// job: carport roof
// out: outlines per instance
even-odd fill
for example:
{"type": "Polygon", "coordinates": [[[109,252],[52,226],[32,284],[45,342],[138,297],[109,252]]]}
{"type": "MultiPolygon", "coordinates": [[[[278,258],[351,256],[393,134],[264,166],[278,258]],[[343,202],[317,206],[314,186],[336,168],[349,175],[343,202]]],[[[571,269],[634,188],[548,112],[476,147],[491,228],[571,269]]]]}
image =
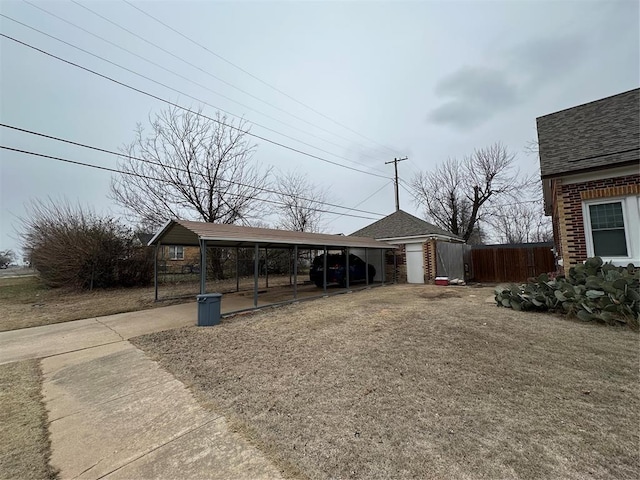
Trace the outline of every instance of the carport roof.
{"type": "Polygon", "coordinates": [[[208,245],[222,247],[252,247],[257,244],[261,247],[274,247],[297,246],[306,248],[333,247],[342,247],[384,249],[392,249],[396,247],[388,243],[370,238],[339,235],[310,233],[222,224],[181,220],[170,220],[153,237],[147,245],[156,245],[160,243],[167,245],[199,246],[201,240],[207,241],[208,245]]]}

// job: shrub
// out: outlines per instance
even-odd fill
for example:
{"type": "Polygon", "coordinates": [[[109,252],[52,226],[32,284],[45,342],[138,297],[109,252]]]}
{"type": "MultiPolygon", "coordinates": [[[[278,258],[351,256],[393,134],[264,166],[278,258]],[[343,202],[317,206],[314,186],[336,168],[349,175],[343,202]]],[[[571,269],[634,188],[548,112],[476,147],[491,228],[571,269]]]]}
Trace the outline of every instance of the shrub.
{"type": "Polygon", "coordinates": [[[617,267],[609,263],[604,263],[599,256],[587,259],[584,264],[571,267],[567,276],[560,276],[551,280],[548,275],[543,274],[523,285],[501,285],[495,288],[497,306],[523,310],[555,311],[575,316],[584,321],[598,321],[613,325],[625,324],[636,329],[640,323],[640,270],[630,263],[627,267],[617,267]]]}
{"type": "Polygon", "coordinates": [[[49,203],[35,202],[28,207],[27,216],[22,219],[23,230],[21,234],[24,248],[32,265],[39,273],[45,284],[51,287],[60,287],[65,286],[82,289],[149,284],[153,276],[153,251],[136,245],[132,231],[116,219],[106,216],[100,216],[92,211],[78,207],[73,207],[66,202],[56,203],[49,199],[49,203]]]}
{"type": "Polygon", "coordinates": [[[11,250],[6,250],[4,251],[0,251],[0,268],[7,268],[15,259],[15,253],[11,250]]]}

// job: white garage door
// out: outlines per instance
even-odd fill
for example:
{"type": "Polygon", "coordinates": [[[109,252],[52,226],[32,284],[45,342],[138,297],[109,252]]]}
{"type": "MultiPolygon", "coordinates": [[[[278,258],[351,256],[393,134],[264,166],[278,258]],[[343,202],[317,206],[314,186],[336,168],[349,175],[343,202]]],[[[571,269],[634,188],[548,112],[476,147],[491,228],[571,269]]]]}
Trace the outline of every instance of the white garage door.
{"type": "Polygon", "coordinates": [[[407,277],[408,283],[424,283],[424,268],[423,245],[420,243],[413,243],[411,244],[406,244],[406,255],[407,277]]]}

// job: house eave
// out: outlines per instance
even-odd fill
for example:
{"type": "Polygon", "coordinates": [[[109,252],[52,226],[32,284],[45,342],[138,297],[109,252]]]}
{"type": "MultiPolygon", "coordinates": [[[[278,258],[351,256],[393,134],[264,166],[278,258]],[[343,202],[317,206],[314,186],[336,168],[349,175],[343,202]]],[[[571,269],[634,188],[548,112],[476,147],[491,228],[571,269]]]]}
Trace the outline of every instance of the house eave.
{"type": "Polygon", "coordinates": [[[158,238],[162,236],[170,227],[174,221],[175,220],[168,220],[162,227],[151,239],[147,244],[147,246],[153,246],[158,238]]]}
{"type": "Polygon", "coordinates": [[[634,173],[631,168],[635,166],[635,173],[638,173],[638,160],[632,160],[632,161],[606,166],[602,166],[583,169],[567,171],[563,172],[544,175],[540,175],[542,180],[550,180],[560,178],[564,178],[576,175],[580,175],[594,173],[603,172],[602,178],[605,178],[612,173],[616,173],[619,171],[627,172],[634,173]]]}
{"type": "Polygon", "coordinates": [[[453,237],[437,234],[428,234],[424,235],[406,236],[399,237],[395,237],[377,238],[377,240],[392,243],[397,242],[401,242],[415,240],[425,240],[436,239],[445,240],[449,242],[458,243],[465,243],[463,239],[459,238],[453,237]]]}

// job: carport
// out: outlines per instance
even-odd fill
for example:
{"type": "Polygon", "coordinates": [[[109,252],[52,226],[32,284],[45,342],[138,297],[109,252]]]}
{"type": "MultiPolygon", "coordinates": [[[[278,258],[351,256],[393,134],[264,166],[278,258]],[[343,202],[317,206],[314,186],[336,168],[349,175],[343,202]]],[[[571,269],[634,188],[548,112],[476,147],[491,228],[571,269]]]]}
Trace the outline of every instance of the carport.
{"type": "MultiPolygon", "coordinates": [[[[318,251],[324,253],[323,278],[323,286],[321,294],[305,298],[315,298],[350,291],[349,266],[349,254],[358,254],[366,264],[374,264],[379,280],[378,285],[385,285],[386,251],[398,248],[390,244],[370,238],[339,235],[300,232],[181,220],[169,220],[147,244],[156,248],[154,271],[155,301],[158,301],[158,250],[164,245],[171,245],[200,247],[200,293],[205,295],[207,287],[207,247],[214,247],[236,249],[236,263],[239,256],[238,249],[252,249],[254,253],[253,270],[253,307],[243,308],[238,311],[265,307],[258,304],[259,292],[260,250],[266,252],[271,249],[288,250],[293,256],[293,291],[291,300],[275,302],[270,304],[282,304],[298,301],[298,254],[300,250],[318,251]],[[345,289],[335,292],[329,292],[327,286],[327,264],[328,252],[338,250],[345,253],[345,289]]],[[[366,274],[365,288],[374,286],[366,274]]],[[[236,282],[239,286],[239,273],[236,267],[236,282]]]]}

